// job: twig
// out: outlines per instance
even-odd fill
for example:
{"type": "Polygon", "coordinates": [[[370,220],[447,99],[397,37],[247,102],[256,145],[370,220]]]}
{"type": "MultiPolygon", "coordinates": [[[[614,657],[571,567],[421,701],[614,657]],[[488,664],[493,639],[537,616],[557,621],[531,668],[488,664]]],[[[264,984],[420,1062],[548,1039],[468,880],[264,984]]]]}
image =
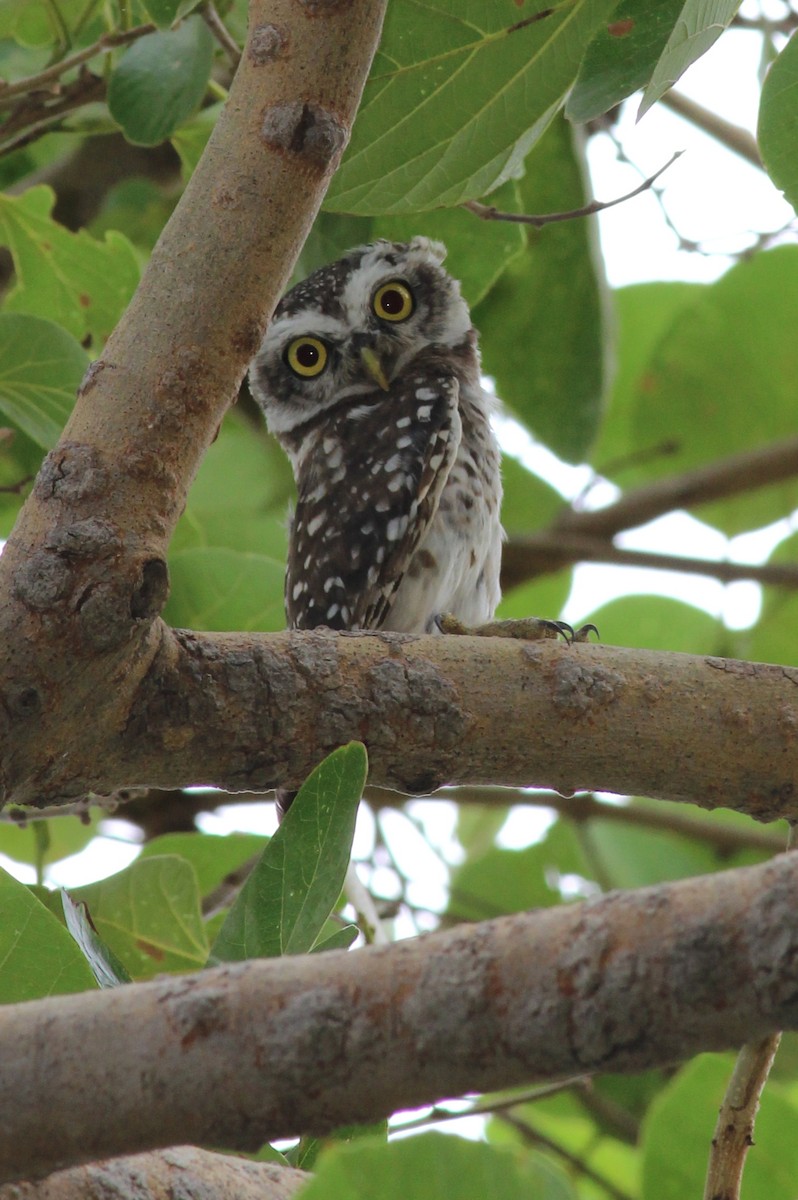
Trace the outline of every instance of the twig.
{"type": "Polygon", "coordinates": [[[798,435],[781,440],[738,453],[628,491],[612,504],[592,512],[564,510],[557,519],[557,528],[591,535],[612,536],[622,530],[631,529],[679,508],[691,508],[712,501],[722,499],[798,476],[798,435]]]}
{"type": "Polygon", "coordinates": [[[754,1122],[761,1096],[781,1040],[781,1033],[776,1032],[759,1041],[743,1046],[740,1051],[720,1109],[713,1138],[704,1192],[704,1200],[739,1200],[743,1169],[748,1151],[753,1144],[754,1122]]]}
{"type": "MultiPolygon", "coordinates": [[[[521,804],[552,809],[565,818],[578,822],[604,820],[653,829],[707,842],[714,846],[721,855],[729,855],[744,849],[753,849],[768,853],[777,853],[784,849],[784,837],[753,826],[748,829],[723,824],[708,817],[687,815],[665,807],[646,808],[638,805],[607,804],[586,793],[567,798],[553,792],[520,792],[514,789],[495,787],[465,787],[457,789],[441,789],[433,798],[456,801],[460,804],[472,803],[504,807],[521,804]]],[[[382,790],[380,800],[396,794],[382,790]]]]}
{"type": "Polygon", "coordinates": [[[482,219],[511,222],[530,225],[539,228],[549,224],[578,219],[590,216],[625,202],[650,189],[654,183],[684,152],[680,150],[674,153],[668,162],[636,188],[624,195],[605,202],[595,200],[582,207],[567,211],[539,215],[519,214],[498,210],[492,206],[484,205],[476,201],[466,201],[462,206],[482,219]]]}
{"type": "Polygon", "coordinates": [[[7,494],[20,494],[23,488],[36,477],[32,475],[26,475],[17,482],[18,483],[0,486],[0,493],[7,494]]]}
{"type": "Polygon", "coordinates": [[[501,1112],[496,1114],[496,1119],[517,1130],[528,1143],[548,1148],[577,1172],[595,1183],[617,1200],[633,1200],[629,1193],[623,1191],[604,1176],[588,1165],[584,1160],[550,1137],[536,1129],[528,1122],[510,1113],[501,1112]]]}
{"type": "Polygon", "coordinates": [[[588,1077],[576,1076],[564,1080],[515,1092],[507,1096],[482,1097],[466,1109],[454,1110],[435,1104],[427,1114],[402,1122],[390,1125],[390,1133],[403,1133],[441,1123],[476,1116],[487,1116],[528,1103],[532,1103],[575,1088],[583,1089],[591,1085],[588,1077]]]}
{"type": "Polygon", "coordinates": [[[580,561],[607,563],[631,567],[675,571],[706,576],[725,583],[741,580],[751,580],[763,584],[788,588],[798,588],[798,567],[790,564],[770,564],[754,565],[702,559],[619,547],[601,538],[582,537],[559,533],[554,529],[526,538],[517,538],[504,546],[502,576],[503,587],[508,589],[529,578],[561,569],[565,565],[580,561]]]}
{"type": "Polygon", "coordinates": [[[201,8],[201,14],[208,27],[229,58],[233,67],[237,68],[241,58],[241,48],[232,36],[222,20],[212,0],[208,0],[201,8]]]}
{"type": "Polygon", "coordinates": [[[16,96],[43,89],[55,82],[67,71],[82,64],[98,54],[107,52],[120,46],[126,45],[149,33],[154,32],[156,28],[154,24],[149,23],[124,31],[104,34],[90,46],[60,60],[44,70],[12,83],[0,84],[0,103],[16,96]]]}
{"type": "Polygon", "coordinates": [[[759,169],[764,169],[755,139],[749,132],[699,104],[682,93],[670,90],[661,97],[660,103],[669,108],[674,112],[759,169]]]}
{"type": "MultiPolygon", "coordinates": [[[[739,1200],[743,1170],[749,1148],[754,1144],[753,1137],[754,1124],[761,1097],[781,1041],[781,1031],[741,1047],[720,1109],[712,1141],[703,1200],[739,1200]]],[[[792,823],[787,841],[787,849],[794,852],[796,848],[796,826],[792,823]]]]}

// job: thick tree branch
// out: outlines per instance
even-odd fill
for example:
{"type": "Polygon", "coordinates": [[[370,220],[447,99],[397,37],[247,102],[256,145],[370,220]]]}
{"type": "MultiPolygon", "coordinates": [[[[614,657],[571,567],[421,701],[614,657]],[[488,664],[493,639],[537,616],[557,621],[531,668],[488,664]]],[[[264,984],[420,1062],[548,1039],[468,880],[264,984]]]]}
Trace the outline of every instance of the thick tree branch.
{"type": "Polygon", "coordinates": [[[161,627],[161,647],[146,670],[114,676],[107,711],[87,730],[84,715],[97,705],[90,678],[70,677],[70,718],[44,720],[48,696],[25,691],[18,697],[16,738],[5,766],[6,800],[38,805],[141,783],[163,788],[210,783],[230,791],[296,786],[331,749],[357,737],[368,745],[372,783],[418,794],[448,783],[544,786],[568,793],[579,790],[640,792],[657,797],[739,809],[765,821],[798,814],[798,668],[595,645],[446,636],[418,637],[396,634],[338,634],[325,630],[266,635],[189,633],[161,627]],[[55,736],[59,753],[49,751],[55,736]]]}
{"type": "Polygon", "coordinates": [[[766,864],[502,919],[385,947],[245,963],[115,989],[5,1006],[0,1027],[0,1060],[14,1085],[0,1100],[0,1160],[3,1181],[44,1175],[57,1168],[186,1141],[252,1150],[268,1139],[326,1131],[459,1094],[601,1071],[634,1071],[678,1062],[701,1050],[725,1050],[782,1028],[798,1029],[798,927],[794,903],[798,857],[787,853],[766,864]]]}
{"type": "Polygon", "coordinates": [[[237,1157],[212,1153],[193,1146],[176,1146],[169,1149],[113,1159],[59,1171],[44,1180],[0,1186],[0,1200],[122,1200],[125,1196],[139,1200],[175,1200],[179,1197],[200,1197],[207,1200],[287,1200],[309,1181],[306,1172],[268,1162],[253,1162],[237,1157]]]}

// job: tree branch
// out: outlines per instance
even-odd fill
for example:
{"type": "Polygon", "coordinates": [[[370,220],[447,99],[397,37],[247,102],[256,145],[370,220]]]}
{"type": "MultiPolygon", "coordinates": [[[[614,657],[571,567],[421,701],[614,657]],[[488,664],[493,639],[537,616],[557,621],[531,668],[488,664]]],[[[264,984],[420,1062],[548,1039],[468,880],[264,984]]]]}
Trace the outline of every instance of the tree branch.
{"type": "Polygon", "coordinates": [[[670,89],[660,98],[660,102],[754,166],[763,170],[763,166],[755,138],[744,128],[736,125],[681,93],[670,89]]]}
{"type": "Polygon", "coordinates": [[[141,1200],[202,1196],[202,1200],[228,1200],[232,1195],[237,1200],[288,1200],[308,1182],[307,1172],[269,1162],[253,1162],[237,1157],[214,1153],[192,1146],[176,1146],[170,1149],[114,1159],[59,1171],[40,1181],[0,1186],[0,1200],[80,1200],[131,1197],[141,1200]]]}
{"type": "MultiPolygon", "coordinates": [[[[0,799],[11,795],[33,721],[41,731],[35,774],[51,797],[55,762],[70,758],[72,736],[79,759],[94,737],[84,717],[102,695],[108,702],[99,720],[112,742],[129,730],[129,702],[157,658],[159,674],[180,646],[157,618],[168,593],[166,548],[195,472],[258,345],[346,143],[380,32],[386,0],[351,0],[346,4],[298,4],[290,0],[251,0],[248,44],[224,109],[197,169],[162,235],[125,316],[87,374],[63,438],[45,462],[0,559],[0,643],[8,649],[0,665],[0,799]]],[[[135,782],[152,777],[152,760],[135,782]]],[[[170,749],[150,745],[151,752],[168,757],[170,749]]]]}
{"type": "Polygon", "coordinates": [[[678,571],[683,573],[703,575],[724,582],[752,580],[765,585],[798,588],[798,566],[780,563],[757,565],[695,558],[619,547],[604,539],[559,533],[553,528],[536,535],[513,539],[504,546],[502,566],[502,587],[507,590],[537,575],[555,571],[577,562],[598,562],[631,567],[678,571]]]}
{"type": "Polygon", "coordinates": [[[487,922],[385,947],[234,964],[202,973],[4,1007],[0,1035],[0,1060],[15,1085],[0,1101],[0,1160],[3,1181],[35,1177],[67,1165],[189,1141],[252,1151],[267,1140],[330,1130],[464,1093],[600,1071],[634,1071],[676,1063],[699,1051],[727,1049],[778,1030],[798,1028],[798,931],[794,902],[798,857],[787,853],[766,864],[487,922]]]}
{"type": "Polygon", "coordinates": [[[293,631],[277,634],[199,634],[161,628],[161,645],[153,661],[105,684],[106,711],[87,729],[84,714],[97,708],[91,677],[70,676],[69,715],[49,712],[49,695],[31,687],[16,695],[17,734],[4,766],[5,799],[37,806],[143,783],[162,788],[209,784],[231,791],[297,786],[330,750],[356,737],[369,747],[371,782],[409,793],[425,793],[446,783],[504,783],[511,786],[547,786],[566,793],[582,790],[629,792],[745,811],[764,821],[798,814],[795,728],[798,721],[798,668],[598,645],[518,641],[514,639],[293,631]]]}

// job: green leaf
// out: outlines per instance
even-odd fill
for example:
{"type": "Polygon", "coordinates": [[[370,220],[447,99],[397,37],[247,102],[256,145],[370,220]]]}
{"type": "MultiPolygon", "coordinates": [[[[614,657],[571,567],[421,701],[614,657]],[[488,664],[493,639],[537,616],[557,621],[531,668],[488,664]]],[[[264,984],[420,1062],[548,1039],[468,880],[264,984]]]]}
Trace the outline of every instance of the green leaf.
{"type": "Polygon", "coordinates": [[[218,547],[200,547],[176,552],[169,556],[171,585],[170,596],[163,614],[165,620],[175,627],[223,631],[275,631],[285,628],[283,589],[285,568],[282,562],[265,556],[218,547]]]}
{"type": "MultiPolygon", "coordinates": [[[[447,916],[456,921],[486,920],[497,916],[560,903],[563,899],[557,883],[557,877],[566,874],[589,875],[571,824],[561,820],[554,824],[541,842],[521,850],[509,850],[493,847],[480,858],[469,860],[453,872],[447,916]]],[[[523,803],[523,798],[514,797],[518,803],[523,803]]]]}
{"type": "Polygon", "coordinates": [[[512,0],[470,0],[465,10],[458,0],[391,0],[383,36],[353,132],[352,141],[326,199],[327,208],[362,215],[408,213],[453,206],[485,195],[514,175],[563,102],[588,43],[613,6],[613,0],[577,0],[548,11],[539,18],[526,19],[512,0]]]}
{"type": "Polygon", "coordinates": [[[89,335],[98,346],[104,343],[127,305],[139,280],[139,266],[134,248],[121,233],[110,231],[104,241],[96,241],[84,230],[72,233],[50,217],[55,197],[51,188],[42,185],[30,188],[21,196],[0,196],[0,242],[8,247],[14,261],[15,283],[3,302],[7,312],[28,313],[54,322],[82,341],[89,335]]]}
{"type": "Polygon", "coordinates": [[[725,640],[726,634],[721,622],[704,611],[681,601],[657,595],[629,595],[610,602],[591,613],[586,620],[597,625],[602,642],[611,645],[632,645],[641,649],[664,650],[696,654],[721,654],[726,652],[725,640]]]}
{"type": "Polygon", "coordinates": [[[100,988],[115,987],[131,981],[131,977],[121,962],[109,947],[101,939],[93,926],[89,912],[85,903],[75,904],[67,892],[61,888],[60,894],[67,928],[85,957],[100,988]]]}
{"type": "Polygon", "coordinates": [[[95,809],[89,822],[84,823],[79,817],[71,815],[60,816],[47,821],[33,820],[26,824],[0,823],[0,852],[18,862],[33,864],[37,862],[41,851],[34,827],[44,824],[48,827],[47,849],[42,861],[45,866],[79,852],[96,836],[100,817],[95,809]]]}
{"type": "Polygon", "coordinates": [[[302,1200],[416,1200],[530,1200],[574,1200],[576,1195],[564,1173],[539,1155],[515,1152],[434,1132],[387,1143],[364,1140],[331,1144],[319,1157],[314,1176],[301,1193],[302,1200]]]}
{"type": "Polygon", "coordinates": [[[145,9],[152,21],[161,29],[168,29],[177,17],[180,6],[180,0],[142,0],[145,9]]]}
{"type": "MultiPolygon", "coordinates": [[[[529,233],[529,249],[511,262],[473,318],[480,333],[485,371],[495,379],[497,394],[532,432],[567,461],[582,461],[595,436],[601,412],[609,337],[605,317],[603,270],[595,254],[594,233],[589,220],[557,223],[529,233]]],[[[583,173],[568,124],[561,120],[554,124],[526,161],[524,179],[518,184],[522,211],[534,214],[569,210],[585,203],[583,173]]]]}
{"type": "Polygon", "coordinates": [[[205,94],[210,74],[214,45],[212,35],[199,16],[188,17],[176,30],[154,32],[138,40],[125,52],[111,78],[108,90],[109,109],[122,128],[128,140],[139,145],[156,145],[171,136],[180,124],[194,112],[205,94]]]}
{"type": "Polygon", "coordinates": [[[349,924],[339,928],[333,933],[319,941],[312,947],[312,953],[318,953],[336,949],[348,949],[358,937],[360,931],[357,926],[349,924]]]}
{"type": "Polygon", "coordinates": [[[679,18],[659,59],[643,96],[638,115],[638,120],[676,82],[692,63],[708,51],[735,16],[742,0],[686,0],[679,18]]]}
{"type": "Polygon", "coordinates": [[[186,509],[172,544],[173,551],[204,546],[222,546],[241,551],[249,551],[284,561],[286,554],[285,516],[294,488],[292,473],[285,455],[274,440],[249,421],[231,413],[225,418],[218,436],[207,452],[189,493],[186,509]]]}
{"type": "Polygon", "coordinates": [[[354,741],[330,754],[308,777],[230,911],[212,947],[209,963],[309,952],[313,947],[340,895],[349,861],[355,819],[368,768],[364,745],[354,741]]]}
{"type": "Polygon", "coordinates": [[[763,162],[774,184],[781,189],[794,208],[798,207],[798,164],[796,160],[795,147],[798,128],[798,35],[793,34],[786,46],[771,65],[765,78],[761,93],[757,135],[763,162]]]}
{"type": "MultiPolygon", "coordinates": [[[[784,246],[737,264],[714,285],[697,289],[695,301],[681,307],[656,345],[637,381],[630,424],[634,443],[640,452],[666,445],[674,447],[673,455],[647,464],[646,478],[678,473],[720,457],[753,448],[792,434],[795,427],[795,379],[798,375],[798,342],[793,334],[798,322],[798,246],[784,246]]],[[[699,516],[730,534],[766,525],[798,507],[798,482],[792,480],[700,507],[699,516]]]]}
{"type": "Polygon", "coordinates": [[[89,362],[87,354],[69,333],[50,321],[22,314],[0,314],[0,413],[4,419],[25,434],[45,451],[56,444],[74,404],[75,395],[89,362]]]}
{"type": "Polygon", "coordinates": [[[183,179],[187,182],[196,167],[224,105],[220,102],[205,107],[185,121],[171,135],[171,141],[181,160],[183,179]]]}
{"type": "Polygon", "coordinates": [[[207,957],[207,940],[200,910],[200,897],[195,873],[189,863],[175,856],[163,856],[158,858],[140,858],[124,870],[102,881],[69,891],[73,901],[87,903],[97,932],[119,958],[134,979],[146,979],[163,972],[192,970],[204,965],[207,957]]]}
{"type": "Polygon", "coordinates": [[[0,868],[0,1004],[17,1003],[52,995],[85,991],[96,987],[92,973],[84,957],[66,929],[26,886],[0,868]]]}
{"type": "MultiPolygon", "coordinates": [[[[680,1071],[657,1097],[650,1109],[643,1128],[642,1200],[683,1200],[687,1196],[702,1196],[709,1149],[719,1108],[734,1064],[733,1056],[702,1055],[680,1071]]],[[[798,1175],[798,1141],[794,1136],[798,1110],[787,1098],[787,1094],[771,1082],[763,1092],[755,1124],[754,1143],[745,1161],[744,1194],[752,1200],[795,1200],[795,1180],[798,1175]]]]}
{"type": "Polygon", "coordinates": [[[602,474],[625,483],[647,481],[650,458],[662,458],[673,451],[664,446],[656,448],[650,440],[639,446],[633,426],[634,415],[640,396],[645,393],[649,360],[681,311],[703,295],[704,285],[669,281],[639,284],[615,290],[613,296],[617,330],[615,373],[606,413],[593,459],[602,474]]]}
{"type": "MultiPolygon", "coordinates": [[[[737,657],[778,664],[795,663],[798,659],[798,594],[794,590],[769,586],[763,589],[763,604],[759,619],[752,629],[740,631],[736,636],[736,643],[730,652],[737,657]]],[[[769,558],[768,563],[794,565],[798,554],[798,535],[794,534],[779,544],[769,558]]]]}
{"type": "Polygon", "coordinates": [[[233,833],[225,836],[197,832],[168,834],[157,837],[143,846],[139,860],[167,855],[176,855],[190,863],[194,870],[200,894],[204,897],[219,885],[223,879],[262,851],[267,842],[265,837],[254,834],[233,833]]]}
{"type": "Polygon", "coordinates": [[[568,99],[565,110],[567,118],[577,123],[584,123],[598,118],[648,82],[673,30],[678,17],[684,6],[684,0],[659,0],[652,4],[650,0],[622,0],[611,14],[611,19],[592,41],[583,60],[576,83],[568,99]]]}

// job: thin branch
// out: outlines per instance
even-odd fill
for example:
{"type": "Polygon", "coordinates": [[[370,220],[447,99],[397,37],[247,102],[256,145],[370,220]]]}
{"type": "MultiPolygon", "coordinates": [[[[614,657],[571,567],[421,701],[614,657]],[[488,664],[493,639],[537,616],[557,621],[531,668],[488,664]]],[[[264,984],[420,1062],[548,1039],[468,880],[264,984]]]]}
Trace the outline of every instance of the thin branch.
{"type": "Polygon", "coordinates": [[[497,1113],[497,1119],[517,1131],[528,1145],[540,1146],[551,1151],[574,1171],[595,1183],[616,1200],[633,1200],[630,1194],[625,1192],[592,1167],[584,1160],[551,1137],[535,1128],[529,1121],[509,1112],[497,1113]]]}
{"type": "Polygon", "coordinates": [[[48,88],[59,80],[63,74],[89,60],[97,55],[128,44],[147,34],[157,31],[155,24],[147,23],[125,31],[104,34],[91,45],[66,57],[37,73],[11,83],[0,83],[0,104],[16,96],[48,88]]]}
{"type": "Polygon", "coordinates": [[[557,529],[607,537],[627,529],[637,527],[666,513],[682,508],[691,508],[793,478],[798,474],[798,436],[793,436],[699,466],[628,491],[617,500],[603,508],[592,512],[564,510],[556,522],[557,529]]]}
{"type": "Polygon", "coordinates": [[[669,108],[755,167],[764,169],[755,138],[745,129],[729,121],[683,94],[672,89],[661,96],[660,103],[669,108]]]}
{"type": "Polygon", "coordinates": [[[573,220],[588,217],[625,202],[650,189],[657,179],[682,155],[683,151],[677,151],[666,164],[637,187],[623,196],[604,202],[595,200],[577,209],[540,215],[520,214],[497,210],[496,207],[484,205],[476,201],[465,201],[462,206],[481,219],[518,223],[540,228],[553,223],[573,220]]]}
{"type": "Polygon", "coordinates": [[[775,1032],[758,1041],[747,1044],[740,1051],[720,1109],[714,1133],[704,1192],[704,1200],[739,1200],[744,1166],[748,1151],[754,1143],[753,1138],[754,1123],[761,1096],[781,1040],[781,1032],[775,1032]]]}
{"type": "Polygon", "coordinates": [[[233,68],[237,68],[241,58],[241,48],[232,36],[222,20],[212,0],[207,0],[200,10],[203,18],[208,27],[229,58],[233,68]]]}
{"type": "Polygon", "coordinates": [[[581,1088],[591,1083],[587,1077],[578,1076],[549,1084],[515,1091],[507,1096],[482,1097],[467,1107],[453,1110],[442,1105],[433,1105],[429,1112],[421,1116],[391,1124],[389,1130],[391,1134],[402,1133],[468,1117],[493,1115],[499,1112],[543,1099],[577,1088],[581,1088]]]}
{"type": "Polygon", "coordinates": [[[576,562],[597,562],[637,568],[675,571],[713,578],[725,583],[741,580],[750,580],[766,585],[798,589],[798,567],[790,564],[773,564],[753,565],[688,557],[641,550],[622,548],[600,538],[573,536],[552,530],[528,537],[514,539],[503,548],[502,585],[507,589],[533,576],[551,572],[576,562]]]}

